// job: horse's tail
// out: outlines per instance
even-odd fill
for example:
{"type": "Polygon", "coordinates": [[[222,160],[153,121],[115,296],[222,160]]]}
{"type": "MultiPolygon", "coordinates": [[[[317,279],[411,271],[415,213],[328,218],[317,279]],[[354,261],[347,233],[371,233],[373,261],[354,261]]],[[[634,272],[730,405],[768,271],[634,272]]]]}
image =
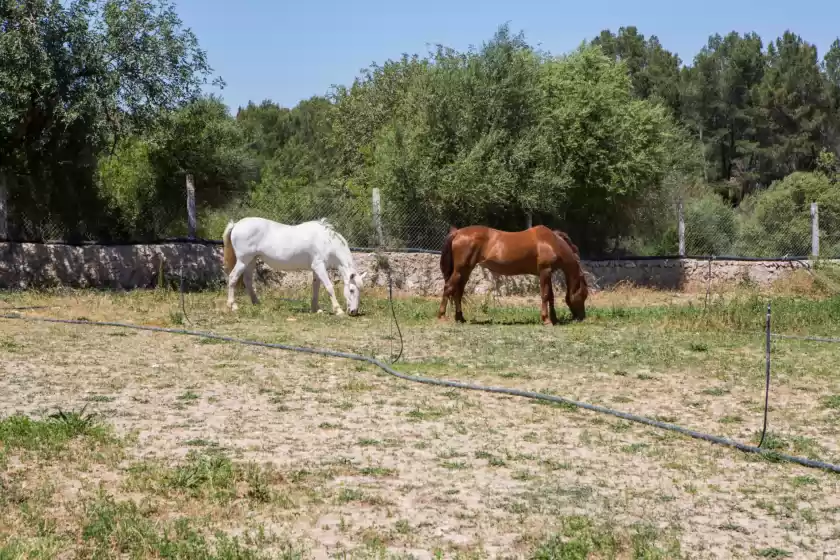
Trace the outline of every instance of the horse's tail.
{"type": "Polygon", "coordinates": [[[223,267],[226,276],[230,274],[236,263],[236,255],[231,243],[231,232],[235,224],[234,221],[230,220],[226,227],[223,234],[223,267]]]}
{"type": "Polygon", "coordinates": [[[448,282],[454,271],[454,258],[452,252],[453,239],[458,229],[452,226],[447,235],[441,252],[440,267],[445,282],[448,282]]]}

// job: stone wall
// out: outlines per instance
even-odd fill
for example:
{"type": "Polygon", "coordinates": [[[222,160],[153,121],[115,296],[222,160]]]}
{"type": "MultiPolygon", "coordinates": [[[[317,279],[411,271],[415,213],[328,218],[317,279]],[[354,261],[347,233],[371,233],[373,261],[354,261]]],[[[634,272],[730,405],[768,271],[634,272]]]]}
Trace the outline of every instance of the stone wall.
{"type": "MultiPolygon", "coordinates": [[[[179,280],[182,273],[189,288],[219,287],[224,285],[220,245],[178,243],[148,245],[84,246],[0,243],[0,289],[20,289],[64,286],[121,289],[146,288],[179,280]]],[[[687,289],[706,285],[709,269],[709,261],[689,259],[657,259],[645,260],[583,261],[589,283],[593,289],[601,289],[623,283],[666,289],[687,289]]],[[[443,283],[439,268],[439,256],[435,254],[387,253],[395,290],[422,295],[438,295],[443,283]]],[[[710,263],[712,284],[748,281],[760,285],[767,285],[796,269],[811,266],[806,262],[788,262],[768,261],[746,262],[721,260],[710,263]]],[[[308,288],[311,284],[311,272],[276,273],[261,265],[257,272],[259,280],[273,285],[292,288],[308,288]]],[[[368,272],[365,285],[387,286],[387,276],[375,253],[355,253],[357,269],[368,272]]],[[[523,276],[499,279],[499,292],[504,295],[538,293],[536,277],[523,276]]],[[[494,289],[493,278],[480,268],[473,273],[467,289],[471,293],[484,293],[494,289]]],[[[562,283],[562,274],[558,273],[557,283],[562,283]]]]}

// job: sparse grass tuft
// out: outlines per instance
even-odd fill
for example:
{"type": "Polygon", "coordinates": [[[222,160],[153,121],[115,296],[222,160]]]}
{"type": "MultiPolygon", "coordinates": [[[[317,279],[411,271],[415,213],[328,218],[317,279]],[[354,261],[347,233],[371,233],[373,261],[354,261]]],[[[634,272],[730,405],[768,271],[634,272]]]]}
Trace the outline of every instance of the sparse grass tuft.
{"type": "MultiPolygon", "coordinates": [[[[231,537],[217,531],[213,540],[207,539],[196,520],[183,517],[169,523],[154,521],[152,511],[131,501],[117,501],[109,495],[101,495],[87,506],[84,524],[81,531],[83,552],[82,557],[109,558],[116,554],[133,558],[148,557],[171,558],[202,558],[208,560],[258,560],[279,557],[262,552],[257,548],[246,545],[237,537],[231,537]]],[[[294,548],[288,543],[277,548],[285,549],[280,558],[296,559],[303,558],[303,551],[294,548]]]]}
{"type": "Polygon", "coordinates": [[[599,525],[587,516],[571,516],[561,519],[561,530],[538,545],[531,555],[531,560],[584,560],[588,558],[609,558],[624,557],[630,555],[634,558],[657,559],[677,559],[682,557],[678,540],[672,536],[664,536],[654,528],[646,526],[637,526],[629,530],[622,530],[610,525],[599,525]]]}

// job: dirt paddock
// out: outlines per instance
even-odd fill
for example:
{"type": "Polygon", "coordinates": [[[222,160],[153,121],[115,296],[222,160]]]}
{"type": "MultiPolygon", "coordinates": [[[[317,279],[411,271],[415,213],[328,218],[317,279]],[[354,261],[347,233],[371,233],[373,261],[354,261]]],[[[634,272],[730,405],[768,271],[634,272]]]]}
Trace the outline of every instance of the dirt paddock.
{"type": "MultiPolygon", "coordinates": [[[[259,558],[839,558],[840,544],[840,478],[830,473],[757,457],[611,417],[520,398],[410,384],[362,363],[167,334],[0,319],[0,558],[148,557],[259,558]]],[[[465,308],[468,324],[434,321],[437,299],[400,298],[394,303],[404,342],[401,372],[547,392],[659,419],[754,444],[761,426],[763,398],[762,300],[775,297],[779,330],[830,335],[838,302],[789,295],[744,293],[714,299],[704,314],[704,295],[621,289],[594,294],[586,322],[540,326],[536,297],[493,301],[474,297],[465,308]]],[[[60,290],[56,293],[0,293],[0,306],[47,306],[20,312],[30,315],[184,327],[251,339],[342,350],[388,358],[399,346],[386,298],[374,293],[363,299],[364,315],[354,318],[308,313],[308,295],[261,293],[262,305],[253,308],[241,293],[239,313],[227,313],[221,292],[187,294],[184,317],[177,292],[143,291],[120,294],[60,290]]],[[[840,345],[775,341],[769,446],[780,451],[840,463],[840,375],[836,370],[840,345]]]]}

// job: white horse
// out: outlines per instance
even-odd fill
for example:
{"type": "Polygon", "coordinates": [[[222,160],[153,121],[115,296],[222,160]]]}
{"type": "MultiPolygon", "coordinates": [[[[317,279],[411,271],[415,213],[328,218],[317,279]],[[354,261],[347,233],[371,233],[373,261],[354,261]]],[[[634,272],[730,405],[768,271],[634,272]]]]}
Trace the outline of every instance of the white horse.
{"type": "Polygon", "coordinates": [[[341,316],[343,312],[337,300],[327,270],[338,268],[344,285],[344,294],[348,314],[355,315],[358,311],[362,281],[366,273],[358,274],[347,241],[324,219],[306,222],[296,225],[288,225],[257,217],[247,217],[235,223],[230,220],[223,234],[224,255],[223,260],[225,273],[228,277],[228,295],[227,304],[231,311],[236,311],[238,307],[234,300],[235,287],[241,276],[253,304],[259,303],[253,285],[253,276],[256,264],[255,258],[259,257],[273,269],[287,271],[313,269],[312,313],[319,312],[318,301],[320,283],[324,284],[331,300],[333,312],[341,316]]]}

